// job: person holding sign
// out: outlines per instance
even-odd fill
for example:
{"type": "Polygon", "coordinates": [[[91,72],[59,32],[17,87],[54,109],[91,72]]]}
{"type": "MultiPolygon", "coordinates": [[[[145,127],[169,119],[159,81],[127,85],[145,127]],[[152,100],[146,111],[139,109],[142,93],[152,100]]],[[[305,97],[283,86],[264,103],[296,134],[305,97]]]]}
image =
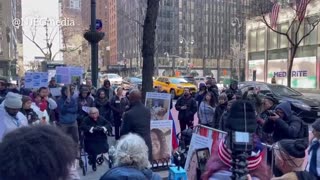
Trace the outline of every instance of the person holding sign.
{"type": "Polygon", "coordinates": [[[61,90],[61,96],[58,101],[59,117],[59,121],[58,125],[61,129],[63,131],[67,134],[73,139],[75,143],[78,143],[79,139],[78,127],[77,120],[76,122],[78,109],[77,103],[75,99],[71,97],[71,93],[70,88],[69,86],[63,86],[61,90]]]}

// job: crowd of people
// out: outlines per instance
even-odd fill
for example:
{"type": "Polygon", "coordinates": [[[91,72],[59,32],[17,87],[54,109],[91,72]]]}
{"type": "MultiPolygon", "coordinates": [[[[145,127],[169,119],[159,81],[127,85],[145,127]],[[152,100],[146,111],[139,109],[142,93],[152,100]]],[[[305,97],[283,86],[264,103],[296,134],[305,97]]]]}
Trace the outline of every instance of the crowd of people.
{"type": "MultiPolygon", "coordinates": [[[[112,125],[114,129],[115,140],[118,140],[115,153],[115,168],[110,169],[101,179],[161,179],[158,175],[149,169],[152,158],[153,144],[151,140],[157,138],[150,128],[151,111],[143,105],[141,91],[134,89],[124,95],[122,88],[113,89],[107,79],[99,90],[92,86],[90,80],[86,80],[85,85],[76,86],[72,85],[62,86],[60,95],[52,96],[49,89],[60,87],[55,83],[55,79],[51,79],[49,88],[44,87],[34,90],[24,88],[22,80],[20,89],[8,87],[5,81],[0,80],[0,95],[2,100],[0,107],[0,163],[5,165],[0,167],[0,179],[62,179],[69,180],[78,178],[74,173],[75,160],[79,157],[79,146],[83,140],[85,150],[89,155],[89,163],[96,172],[96,159],[99,154],[108,152],[109,147],[106,135],[112,135],[112,125]],[[46,159],[53,167],[42,166],[46,159]],[[38,165],[42,172],[37,175],[38,165]]],[[[175,104],[178,115],[181,131],[194,126],[195,115],[197,114],[200,124],[217,129],[228,132],[235,126],[244,127],[243,120],[254,122],[249,128],[254,128],[254,147],[247,160],[250,178],[263,180],[276,179],[316,179],[320,177],[320,166],[318,162],[320,149],[319,145],[320,133],[320,120],[316,120],[312,126],[313,137],[310,142],[308,126],[292,111],[291,106],[288,102],[280,102],[270,94],[260,94],[259,90],[254,87],[250,88],[245,92],[240,92],[236,81],[232,82],[229,89],[220,92],[213,78],[200,85],[198,92],[193,96],[187,87],[175,104]],[[265,144],[273,145],[268,149],[265,144]]],[[[227,137],[219,142],[207,162],[202,179],[231,179],[232,149],[228,143],[227,137]]],[[[156,92],[165,93],[161,87],[157,87],[156,92]]]]}

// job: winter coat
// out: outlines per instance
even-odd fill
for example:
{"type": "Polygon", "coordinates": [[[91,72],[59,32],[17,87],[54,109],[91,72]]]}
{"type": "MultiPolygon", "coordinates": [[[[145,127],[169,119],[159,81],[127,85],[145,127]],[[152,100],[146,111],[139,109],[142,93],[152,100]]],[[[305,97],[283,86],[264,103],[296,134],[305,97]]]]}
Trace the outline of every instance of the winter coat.
{"type": "Polygon", "coordinates": [[[186,121],[184,122],[193,121],[194,119],[194,115],[197,111],[197,104],[195,100],[195,99],[190,96],[186,98],[185,96],[181,96],[177,101],[175,105],[176,110],[179,111],[178,118],[181,121],[186,121]],[[187,109],[181,109],[182,106],[187,106],[187,109]]]}
{"type": "Polygon", "coordinates": [[[227,108],[227,102],[223,104],[220,104],[216,107],[214,117],[214,127],[215,129],[219,129],[220,128],[220,124],[221,118],[224,112],[227,108]]]}
{"type": "Polygon", "coordinates": [[[109,170],[99,179],[102,180],[144,180],[161,180],[162,178],[157,174],[152,172],[152,170],[148,169],[139,170],[133,167],[126,166],[122,166],[120,167],[116,167],[109,170]]]}
{"type": "Polygon", "coordinates": [[[63,95],[63,96],[60,97],[58,101],[59,117],[59,123],[64,124],[70,124],[74,123],[77,119],[78,106],[77,103],[76,99],[72,98],[71,97],[69,102],[67,101],[67,97],[63,95]]]}
{"type": "Polygon", "coordinates": [[[135,133],[142,137],[145,141],[149,149],[149,159],[151,162],[152,158],[152,148],[150,131],[151,131],[150,127],[150,123],[151,115],[150,109],[146,108],[141,102],[136,102],[131,104],[129,110],[124,113],[123,116],[123,122],[120,130],[120,134],[121,136],[125,135],[129,133],[135,133]]]}
{"type": "MultiPolygon", "coordinates": [[[[43,116],[44,118],[45,116],[46,124],[49,124],[50,120],[49,114],[48,114],[47,110],[41,111],[39,107],[40,106],[37,106],[34,102],[33,104],[32,102],[31,107],[33,110],[37,115],[40,119],[41,120],[43,120],[43,116]]],[[[39,121],[38,123],[40,123],[39,121]]],[[[37,125],[37,122],[36,123],[37,125]]]]}
{"type": "Polygon", "coordinates": [[[215,108],[210,106],[207,102],[203,101],[200,103],[199,110],[198,109],[200,124],[206,125],[210,125],[208,126],[213,127],[214,121],[215,108]]]}
{"type": "Polygon", "coordinates": [[[224,131],[226,131],[225,124],[227,120],[229,115],[229,111],[225,110],[222,115],[219,123],[219,128],[217,129],[224,131]]]}
{"type": "Polygon", "coordinates": [[[95,102],[94,100],[94,105],[99,111],[100,116],[101,116],[110,122],[112,121],[111,118],[111,112],[110,101],[109,103],[108,99],[104,99],[96,98],[95,102]]]}
{"type": "Polygon", "coordinates": [[[273,144],[272,135],[273,134],[267,133],[266,134],[263,130],[263,126],[266,121],[267,121],[269,116],[270,116],[268,111],[276,109],[275,108],[275,106],[274,106],[269,109],[262,112],[257,119],[258,119],[257,122],[258,122],[256,132],[257,136],[258,135],[262,142],[270,144],[273,144]]]}
{"type": "Polygon", "coordinates": [[[274,121],[269,119],[267,119],[263,126],[263,131],[267,133],[272,133],[273,131],[273,141],[275,142],[279,141],[283,139],[295,139],[299,138],[299,135],[302,128],[302,120],[298,117],[294,115],[291,109],[291,105],[289,103],[285,102],[280,104],[274,109],[280,109],[284,112],[285,116],[283,119],[278,119],[274,121]]]}
{"type": "Polygon", "coordinates": [[[100,116],[98,117],[97,121],[93,120],[91,117],[87,116],[83,121],[80,127],[83,132],[84,130],[84,135],[85,139],[84,140],[85,150],[88,154],[92,154],[97,155],[99,154],[108,152],[108,147],[109,149],[107,138],[107,132],[99,131],[92,131],[92,134],[90,131],[91,128],[100,127],[105,127],[108,131],[112,132],[112,128],[111,125],[107,120],[100,116]]]}
{"type": "Polygon", "coordinates": [[[113,112],[114,119],[115,119],[115,123],[122,123],[120,122],[116,122],[116,120],[122,119],[121,118],[122,116],[125,111],[127,106],[129,106],[129,99],[128,101],[127,97],[123,97],[119,98],[118,96],[113,96],[113,97],[110,102],[110,106],[113,112]]]}
{"type": "Polygon", "coordinates": [[[115,92],[114,91],[111,87],[109,88],[102,87],[99,89],[97,90],[100,91],[102,90],[105,91],[106,96],[110,101],[113,97],[114,95],[115,97],[115,92]]]}
{"type": "Polygon", "coordinates": [[[20,112],[17,113],[16,117],[13,117],[9,115],[3,106],[1,107],[0,108],[0,115],[1,119],[0,122],[0,142],[1,142],[4,136],[8,133],[20,127],[24,126],[28,126],[28,122],[26,117],[20,112]]]}
{"type": "Polygon", "coordinates": [[[22,108],[20,112],[27,118],[29,126],[30,125],[31,125],[37,121],[40,120],[39,116],[37,114],[32,108],[28,109],[24,109],[22,108]]]}

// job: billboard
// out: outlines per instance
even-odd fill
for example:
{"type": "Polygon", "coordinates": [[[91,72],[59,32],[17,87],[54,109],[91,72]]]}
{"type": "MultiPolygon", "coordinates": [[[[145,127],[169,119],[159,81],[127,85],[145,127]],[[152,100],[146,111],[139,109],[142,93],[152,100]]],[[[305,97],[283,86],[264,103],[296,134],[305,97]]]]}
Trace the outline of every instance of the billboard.
{"type": "MultiPolygon", "coordinates": [[[[291,83],[291,87],[294,88],[315,88],[317,87],[316,66],[316,57],[303,57],[299,58],[295,58],[293,63],[291,77],[292,75],[291,83]]],[[[268,61],[268,82],[271,82],[271,79],[274,75],[278,85],[279,84],[287,85],[287,60],[285,59],[280,59],[278,60],[272,60],[268,61]]]]}

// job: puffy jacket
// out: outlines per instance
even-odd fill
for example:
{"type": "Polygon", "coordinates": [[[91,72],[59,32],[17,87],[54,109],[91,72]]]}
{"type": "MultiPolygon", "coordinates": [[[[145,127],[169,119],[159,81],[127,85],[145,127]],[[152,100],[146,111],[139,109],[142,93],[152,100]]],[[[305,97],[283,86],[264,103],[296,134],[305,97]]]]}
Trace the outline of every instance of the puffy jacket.
{"type": "Polygon", "coordinates": [[[139,170],[133,167],[129,167],[124,166],[120,167],[116,167],[106,172],[100,179],[101,180],[143,180],[160,180],[162,179],[158,174],[154,173],[149,169],[139,170]]]}
{"type": "Polygon", "coordinates": [[[175,107],[178,112],[179,110],[178,118],[179,120],[186,121],[193,121],[194,119],[194,115],[197,111],[197,104],[194,98],[191,97],[191,96],[187,98],[183,96],[178,99],[176,104],[175,107]],[[181,109],[182,106],[187,106],[187,109],[181,109]]]}
{"type": "Polygon", "coordinates": [[[298,117],[294,115],[291,109],[291,105],[287,102],[284,102],[280,104],[274,109],[279,109],[283,111],[285,115],[283,119],[278,119],[274,121],[269,119],[264,123],[263,127],[263,131],[267,133],[272,133],[273,131],[273,141],[276,142],[283,139],[292,139],[303,138],[299,136],[301,136],[302,124],[302,120],[298,117]]]}

